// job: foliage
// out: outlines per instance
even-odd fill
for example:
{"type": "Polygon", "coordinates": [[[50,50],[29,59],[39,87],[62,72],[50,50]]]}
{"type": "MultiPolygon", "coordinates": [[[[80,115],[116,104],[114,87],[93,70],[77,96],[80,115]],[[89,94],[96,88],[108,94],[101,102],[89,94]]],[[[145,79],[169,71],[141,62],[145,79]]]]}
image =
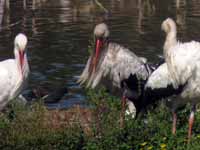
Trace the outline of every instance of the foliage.
{"type": "Polygon", "coordinates": [[[92,132],[89,134],[85,133],[83,128],[79,123],[63,127],[58,129],[47,127],[44,122],[44,116],[48,111],[41,102],[25,106],[13,101],[7,111],[1,114],[0,121],[0,149],[12,150],[19,149],[38,149],[81,150],[105,150],[109,149],[122,150],[173,150],[182,150],[189,149],[196,150],[200,149],[200,134],[199,130],[200,116],[197,111],[195,123],[193,130],[193,135],[190,143],[188,145],[187,143],[188,116],[189,106],[179,112],[178,116],[177,133],[175,136],[171,134],[171,127],[172,121],[169,109],[161,102],[158,105],[157,109],[150,109],[145,116],[141,116],[134,120],[130,116],[126,116],[125,125],[122,129],[120,126],[120,112],[121,108],[119,99],[109,95],[103,88],[97,91],[91,90],[87,90],[88,96],[89,109],[93,110],[94,119],[93,119],[90,127],[92,132]]]}

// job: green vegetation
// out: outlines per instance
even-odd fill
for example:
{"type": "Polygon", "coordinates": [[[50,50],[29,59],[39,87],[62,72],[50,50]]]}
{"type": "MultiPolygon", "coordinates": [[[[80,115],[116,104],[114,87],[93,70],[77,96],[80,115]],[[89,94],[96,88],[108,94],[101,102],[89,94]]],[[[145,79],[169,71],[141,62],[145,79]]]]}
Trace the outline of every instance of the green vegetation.
{"type": "Polygon", "coordinates": [[[46,122],[49,121],[55,122],[53,116],[45,120],[44,118],[49,111],[48,111],[41,102],[36,103],[28,106],[24,106],[14,101],[11,104],[5,113],[1,114],[0,121],[0,149],[12,150],[19,149],[27,150],[32,149],[45,149],[55,150],[53,149],[64,150],[160,150],[183,150],[187,149],[198,150],[200,149],[200,114],[197,112],[193,135],[191,142],[188,145],[186,139],[188,126],[187,121],[189,113],[187,108],[179,112],[178,116],[177,133],[175,137],[171,133],[171,114],[167,107],[160,103],[158,107],[154,110],[149,111],[145,117],[134,120],[127,116],[124,128],[120,128],[120,124],[119,119],[121,106],[120,105],[120,100],[107,94],[104,90],[92,91],[94,90],[88,90],[88,100],[90,105],[90,109],[93,113],[93,118],[90,123],[90,131],[86,133],[80,121],[73,124],[69,124],[58,128],[52,126],[48,126],[46,122]]]}

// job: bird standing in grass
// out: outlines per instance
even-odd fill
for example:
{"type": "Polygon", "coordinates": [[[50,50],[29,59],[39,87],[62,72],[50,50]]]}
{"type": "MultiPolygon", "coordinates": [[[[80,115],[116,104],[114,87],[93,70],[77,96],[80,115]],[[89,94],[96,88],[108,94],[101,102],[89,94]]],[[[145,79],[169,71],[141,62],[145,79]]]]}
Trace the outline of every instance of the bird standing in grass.
{"type": "Polygon", "coordinates": [[[162,81],[163,85],[174,91],[174,95],[178,95],[178,98],[172,100],[173,118],[173,127],[172,131],[175,135],[176,129],[176,122],[177,118],[176,113],[177,108],[187,103],[191,103],[191,111],[190,115],[189,120],[188,139],[190,140],[192,133],[192,128],[194,121],[194,114],[196,110],[196,104],[200,102],[200,43],[195,41],[188,42],[184,43],[178,42],[176,39],[176,25],[174,21],[170,18],[169,18],[162,22],[162,28],[166,33],[166,40],[164,46],[164,53],[166,64],[164,64],[163,74],[161,74],[156,77],[153,72],[152,77],[149,78],[148,85],[155,83],[158,83],[158,81],[162,81]],[[151,80],[154,76],[155,80],[151,80]]]}
{"type": "Polygon", "coordinates": [[[2,110],[6,105],[9,101],[15,98],[20,94],[24,87],[28,77],[29,71],[29,67],[26,52],[27,42],[27,38],[24,34],[20,33],[15,37],[14,44],[14,59],[8,59],[0,62],[0,106],[0,110],[2,110]]]}

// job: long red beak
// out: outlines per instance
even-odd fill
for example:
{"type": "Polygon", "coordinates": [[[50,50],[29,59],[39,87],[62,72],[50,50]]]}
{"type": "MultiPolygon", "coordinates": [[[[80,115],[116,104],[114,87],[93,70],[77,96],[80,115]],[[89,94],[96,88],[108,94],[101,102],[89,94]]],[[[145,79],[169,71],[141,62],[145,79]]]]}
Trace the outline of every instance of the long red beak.
{"type": "Polygon", "coordinates": [[[96,42],[95,53],[95,57],[93,63],[93,70],[96,71],[96,67],[98,60],[99,55],[101,47],[103,46],[103,40],[101,39],[97,39],[96,42]]]}
{"type": "Polygon", "coordinates": [[[21,51],[19,51],[20,63],[21,71],[22,71],[24,64],[24,51],[19,50],[21,51]]]}

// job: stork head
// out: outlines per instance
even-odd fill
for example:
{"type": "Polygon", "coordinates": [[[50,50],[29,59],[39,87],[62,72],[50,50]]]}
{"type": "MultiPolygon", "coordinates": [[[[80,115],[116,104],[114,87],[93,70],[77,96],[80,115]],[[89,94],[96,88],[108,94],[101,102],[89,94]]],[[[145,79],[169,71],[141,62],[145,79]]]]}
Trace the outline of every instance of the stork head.
{"type": "Polygon", "coordinates": [[[94,30],[94,34],[96,38],[104,38],[104,39],[108,38],[109,34],[109,30],[107,25],[105,23],[101,23],[97,25],[96,26],[94,30]]]}
{"type": "Polygon", "coordinates": [[[94,71],[96,70],[96,66],[98,61],[100,52],[103,47],[109,36],[109,31],[108,26],[104,23],[103,23],[96,25],[96,26],[94,30],[95,44],[95,54],[93,60],[93,67],[94,71]]]}
{"type": "Polygon", "coordinates": [[[26,36],[24,34],[20,33],[15,37],[14,43],[15,49],[17,52],[19,56],[20,66],[22,71],[24,64],[24,57],[26,48],[27,42],[28,41],[26,36]]]}
{"type": "Polygon", "coordinates": [[[170,32],[175,31],[176,33],[176,24],[173,19],[169,18],[168,18],[164,20],[161,26],[161,28],[164,32],[168,34],[170,32]]]}

